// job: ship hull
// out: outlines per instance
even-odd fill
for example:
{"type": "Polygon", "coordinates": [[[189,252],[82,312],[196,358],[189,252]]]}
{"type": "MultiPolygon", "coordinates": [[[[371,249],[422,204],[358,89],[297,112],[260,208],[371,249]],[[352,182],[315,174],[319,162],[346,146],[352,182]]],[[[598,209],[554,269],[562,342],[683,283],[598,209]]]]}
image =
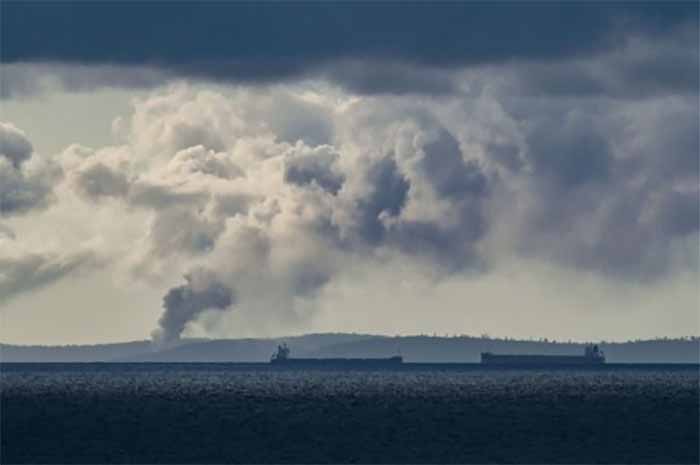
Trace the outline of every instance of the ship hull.
{"type": "Polygon", "coordinates": [[[283,367],[297,367],[301,368],[312,367],[364,367],[377,368],[397,366],[402,364],[403,360],[399,357],[394,357],[390,358],[372,358],[368,359],[358,358],[300,358],[274,359],[269,362],[273,365],[283,367]]]}
{"type": "Polygon", "coordinates": [[[601,358],[594,358],[583,356],[531,355],[504,355],[482,354],[481,363],[485,365],[510,366],[595,366],[604,364],[605,360],[601,358]]]}

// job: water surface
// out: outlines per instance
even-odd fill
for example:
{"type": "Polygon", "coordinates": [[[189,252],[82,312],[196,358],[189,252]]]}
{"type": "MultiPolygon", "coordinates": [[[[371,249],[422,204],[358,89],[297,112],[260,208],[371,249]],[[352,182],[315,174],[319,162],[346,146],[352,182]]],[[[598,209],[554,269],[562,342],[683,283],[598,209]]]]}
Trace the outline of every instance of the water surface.
{"type": "Polygon", "coordinates": [[[263,364],[1,364],[1,463],[315,463],[338,462],[391,463],[543,463],[698,463],[699,367],[685,365],[609,366],[597,369],[490,369],[475,365],[408,365],[392,370],[303,370],[275,369],[263,364]]]}

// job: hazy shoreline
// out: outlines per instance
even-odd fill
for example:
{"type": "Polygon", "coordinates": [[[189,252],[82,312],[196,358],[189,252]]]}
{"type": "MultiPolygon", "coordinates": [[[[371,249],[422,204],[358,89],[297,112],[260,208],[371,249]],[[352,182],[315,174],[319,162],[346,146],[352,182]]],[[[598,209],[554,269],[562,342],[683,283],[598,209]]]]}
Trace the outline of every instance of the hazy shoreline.
{"type": "MultiPolygon", "coordinates": [[[[582,352],[585,342],[566,342],[505,339],[465,336],[444,337],[428,336],[402,336],[398,337],[374,335],[333,333],[329,334],[313,334],[281,338],[239,339],[184,339],[174,346],[159,348],[149,341],[88,345],[50,346],[0,344],[0,362],[6,363],[49,362],[150,362],[255,363],[266,362],[278,343],[285,340],[298,357],[382,357],[401,353],[407,363],[478,363],[481,351],[512,353],[575,354],[582,352]]],[[[609,363],[700,363],[700,341],[696,338],[661,339],[620,342],[599,342],[605,352],[609,363]]]]}

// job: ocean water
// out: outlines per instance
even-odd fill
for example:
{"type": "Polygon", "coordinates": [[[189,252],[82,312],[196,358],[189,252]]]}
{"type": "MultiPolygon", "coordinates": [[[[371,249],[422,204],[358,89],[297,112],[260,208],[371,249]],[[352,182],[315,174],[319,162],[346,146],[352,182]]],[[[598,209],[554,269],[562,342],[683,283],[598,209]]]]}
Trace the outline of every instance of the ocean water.
{"type": "Polygon", "coordinates": [[[610,366],[594,369],[490,369],[474,365],[410,365],[390,370],[304,370],[276,369],[260,364],[0,364],[0,463],[523,463],[699,463],[699,366],[610,366]]]}

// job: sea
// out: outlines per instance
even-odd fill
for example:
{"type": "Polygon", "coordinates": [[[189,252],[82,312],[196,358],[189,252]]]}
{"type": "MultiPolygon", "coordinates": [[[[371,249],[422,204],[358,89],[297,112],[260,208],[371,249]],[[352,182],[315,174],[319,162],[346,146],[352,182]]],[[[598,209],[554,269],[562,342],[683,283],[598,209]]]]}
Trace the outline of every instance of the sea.
{"type": "Polygon", "coordinates": [[[120,364],[106,363],[6,364],[0,364],[0,463],[650,463],[699,463],[699,420],[700,378],[698,365],[606,365],[601,367],[504,369],[471,364],[410,364],[384,369],[315,368],[294,369],[263,364],[151,363],[120,364]]]}

